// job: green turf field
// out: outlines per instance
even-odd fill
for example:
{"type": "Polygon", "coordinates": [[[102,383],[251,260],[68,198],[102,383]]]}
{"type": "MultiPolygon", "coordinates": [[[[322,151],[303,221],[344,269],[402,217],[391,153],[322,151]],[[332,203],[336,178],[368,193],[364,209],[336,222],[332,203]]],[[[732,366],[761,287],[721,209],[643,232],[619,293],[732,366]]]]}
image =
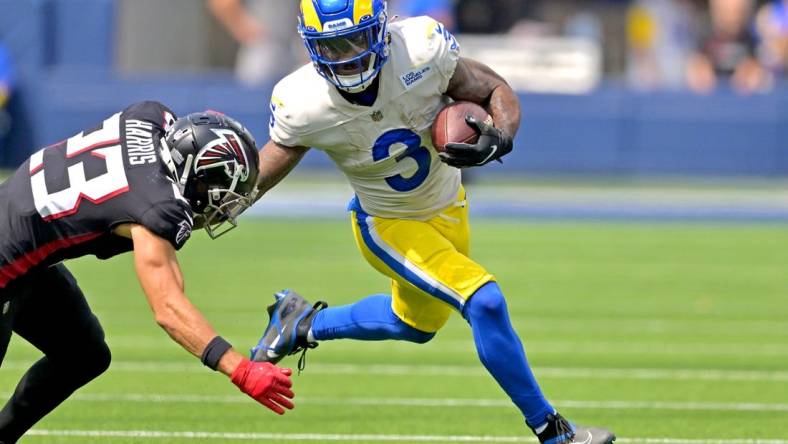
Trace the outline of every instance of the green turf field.
{"type": "MultiPolygon", "coordinates": [[[[612,427],[626,442],[742,444],[756,438],[771,439],[770,444],[788,444],[788,228],[761,225],[529,224],[514,222],[477,222],[474,227],[474,257],[497,275],[508,298],[512,317],[547,395],[569,417],[578,422],[612,427]]],[[[135,280],[129,256],[103,263],[90,258],[70,263],[104,325],[115,357],[111,369],[44,420],[24,443],[359,442],[528,442],[531,438],[518,413],[478,363],[467,326],[457,315],[431,344],[334,342],[310,352],[305,373],[295,378],[297,409],[280,418],[245,398],[223,377],[207,370],[168,339],[154,323],[135,280]]],[[[228,340],[244,348],[255,343],[267,320],[264,309],[275,290],[290,286],[310,298],[325,298],[336,306],[368,294],[387,291],[387,281],[368,266],[356,251],[348,224],[338,221],[314,222],[245,220],[241,229],[214,243],[196,235],[181,255],[189,295],[228,340]]],[[[0,376],[7,395],[24,369],[38,356],[34,349],[15,338],[0,376]]]]}

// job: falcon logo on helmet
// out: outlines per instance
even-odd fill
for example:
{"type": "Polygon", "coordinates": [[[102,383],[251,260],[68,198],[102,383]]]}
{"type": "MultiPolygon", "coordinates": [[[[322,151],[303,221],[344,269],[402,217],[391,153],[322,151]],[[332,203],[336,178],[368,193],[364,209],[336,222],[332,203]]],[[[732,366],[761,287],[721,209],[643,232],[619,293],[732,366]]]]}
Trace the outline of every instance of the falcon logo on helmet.
{"type": "Polygon", "coordinates": [[[195,173],[206,169],[223,167],[228,177],[233,178],[238,172],[238,179],[242,182],[248,181],[249,171],[249,162],[242,141],[239,140],[235,132],[231,130],[217,129],[212,130],[218,138],[204,147],[197,155],[194,168],[195,173]]]}
{"type": "Polygon", "coordinates": [[[195,226],[205,228],[211,238],[217,238],[237,226],[237,217],[253,203],[257,192],[256,185],[258,174],[258,154],[254,138],[240,123],[226,116],[214,112],[192,113],[176,121],[162,139],[162,157],[172,172],[173,179],[194,213],[195,226]]]}

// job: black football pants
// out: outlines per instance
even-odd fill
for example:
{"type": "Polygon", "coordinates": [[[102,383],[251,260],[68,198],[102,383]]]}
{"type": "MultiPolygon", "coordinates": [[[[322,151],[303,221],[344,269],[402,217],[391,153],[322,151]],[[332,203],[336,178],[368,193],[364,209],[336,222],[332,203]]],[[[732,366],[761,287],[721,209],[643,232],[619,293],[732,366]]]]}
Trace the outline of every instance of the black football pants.
{"type": "Polygon", "coordinates": [[[111,358],[101,325],[93,314],[75,280],[66,267],[61,264],[32,272],[16,280],[0,291],[0,364],[5,356],[12,332],[16,333],[43,352],[44,356],[29,369],[19,382],[12,397],[0,412],[0,443],[9,444],[14,443],[32,426],[61,403],[76,390],[102,373],[108,368],[111,358]]]}

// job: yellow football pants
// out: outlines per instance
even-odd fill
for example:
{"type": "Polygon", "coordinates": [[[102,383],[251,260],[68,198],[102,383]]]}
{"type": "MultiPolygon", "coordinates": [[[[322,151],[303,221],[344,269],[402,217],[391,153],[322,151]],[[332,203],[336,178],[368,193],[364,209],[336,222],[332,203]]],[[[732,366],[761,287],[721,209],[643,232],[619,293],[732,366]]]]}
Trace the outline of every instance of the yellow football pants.
{"type": "Polygon", "coordinates": [[[419,330],[430,333],[438,331],[446,322],[453,308],[461,312],[467,300],[481,287],[494,279],[484,268],[469,258],[470,231],[468,217],[468,208],[465,192],[462,188],[456,203],[432,219],[425,221],[378,218],[356,210],[352,212],[352,223],[357,245],[365,259],[377,270],[392,279],[392,307],[397,316],[409,325],[419,330]]]}

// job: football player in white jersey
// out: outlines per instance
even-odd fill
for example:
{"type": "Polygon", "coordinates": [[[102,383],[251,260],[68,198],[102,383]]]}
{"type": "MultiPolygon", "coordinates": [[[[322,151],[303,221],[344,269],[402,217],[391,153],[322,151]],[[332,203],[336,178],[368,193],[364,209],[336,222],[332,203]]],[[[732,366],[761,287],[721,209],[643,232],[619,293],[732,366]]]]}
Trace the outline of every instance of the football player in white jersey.
{"type": "Polygon", "coordinates": [[[356,194],[350,205],[354,233],[362,255],[377,270],[392,280],[392,294],[370,296],[348,306],[329,308],[322,302],[313,306],[294,292],[282,292],[269,310],[271,320],[253,354],[256,361],[277,362],[289,354],[315,347],[319,341],[342,339],[373,340],[402,340],[421,343],[431,340],[455,310],[469,322],[480,360],[524,415],[526,422],[542,443],[610,443],[616,438],[608,430],[575,426],[559,415],[544,397],[530,369],[522,345],[509,320],[505,299],[493,276],[469,258],[468,208],[459,168],[482,166],[509,153],[520,122],[519,100],[507,83],[487,66],[461,56],[458,42],[441,24],[426,16],[389,22],[385,0],[302,0],[298,28],[313,61],[280,81],[272,94],[270,131],[271,139],[260,152],[260,192],[268,191],[293,169],[311,146],[326,152],[346,175],[356,194]],[[451,101],[470,101],[486,107],[494,121],[494,125],[467,119],[480,136],[476,145],[449,144],[445,153],[438,153],[432,145],[430,127],[439,111],[451,101]]]}

